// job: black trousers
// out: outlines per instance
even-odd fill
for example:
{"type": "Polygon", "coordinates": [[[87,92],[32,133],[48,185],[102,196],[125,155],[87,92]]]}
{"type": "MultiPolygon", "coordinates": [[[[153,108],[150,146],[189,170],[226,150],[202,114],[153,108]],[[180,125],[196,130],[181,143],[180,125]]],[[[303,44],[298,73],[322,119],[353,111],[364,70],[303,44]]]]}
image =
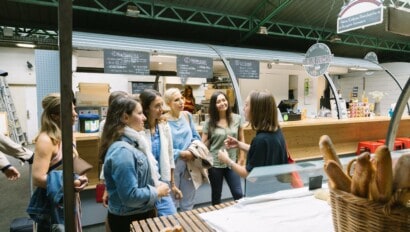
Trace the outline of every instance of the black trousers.
{"type": "Polygon", "coordinates": [[[111,231],[120,232],[130,232],[130,226],[133,221],[142,220],[148,218],[152,218],[158,216],[155,214],[157,214],[155,209],[152,209],[152,210],[142,213],[124,216],[115,215],[108,212],[108,223],[111,230],[111,231]]]}
{"type": "Polygon", "coordinates": [[[232,196],[234,200],[237,200],[243,197],[243,195],[240,176],[232,170],[228,168],[213,168],[215,167],[208,169],[210,184],[211,184],[212,200],[212,205],[220,204],[221,202],[221,197],[223,185],[223,179],[225,178],[226,181],[230,189],[232,196]]]}

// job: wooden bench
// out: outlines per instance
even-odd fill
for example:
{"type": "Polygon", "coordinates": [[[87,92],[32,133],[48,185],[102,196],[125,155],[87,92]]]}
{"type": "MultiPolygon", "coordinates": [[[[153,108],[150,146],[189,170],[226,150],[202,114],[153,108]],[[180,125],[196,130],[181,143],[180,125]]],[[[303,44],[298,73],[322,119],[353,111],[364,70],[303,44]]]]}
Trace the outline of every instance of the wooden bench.
{"type": "Polygon", "coordinates": [[[230,202],[224,203],[217,205],[198,208],[190,211],[181,212],[174,215],[157,217],[138,221],[134,221],[131,225],[131,231],[138,232],[142,231],[147,232],[154,232],[165,231],[166,228],[171,228],[178,225],[182,227],[183,231],[190,231],[194,232],[201,231],[215,231],[211,228],[198,216],[199,214],[221,209],[235,204],[236,203],[233,201],[230,202]]]}

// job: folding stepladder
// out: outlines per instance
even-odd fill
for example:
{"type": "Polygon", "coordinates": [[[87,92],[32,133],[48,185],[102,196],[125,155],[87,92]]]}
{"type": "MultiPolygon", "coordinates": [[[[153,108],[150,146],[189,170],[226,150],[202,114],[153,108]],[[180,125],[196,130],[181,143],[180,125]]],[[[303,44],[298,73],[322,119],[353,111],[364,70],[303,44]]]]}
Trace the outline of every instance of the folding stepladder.
{"type": "Polygon", "coordinates": [[[18,118],[17,114],[10,91],[6,78],[7,74],[7,72],[2,72],[0,69],[0,111],[7,112],[8,120],[8,125],[10,134],[10,138],[14,141],[19,144],[24,145],[28,142],[27,141],[25,134],[24,134],[18,118]]]}

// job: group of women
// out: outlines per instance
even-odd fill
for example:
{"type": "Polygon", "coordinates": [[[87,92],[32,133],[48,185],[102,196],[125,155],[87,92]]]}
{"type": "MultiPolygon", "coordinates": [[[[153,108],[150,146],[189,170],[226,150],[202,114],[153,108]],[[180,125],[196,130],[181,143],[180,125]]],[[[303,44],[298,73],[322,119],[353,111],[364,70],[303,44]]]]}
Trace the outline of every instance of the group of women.
{"type": "MultiPolygon", "coordinates": [[[[225,177],[235,201],[243,196],[240,178],[248,175],[254,167],[287,163],[287,152],[284,138],[279,127],[275,100],[271,93],[264,91],[254,91],[246,98],[244,110],[245,119],[257,133],[250,146],[245,143],[241,117],[233,113],[227,97],[223,92],[215,92],[211,97],[209,111],[210,116],[203,126],[202,137],[197,132],[190,113],[184,110],[184,98],[178,88],[172,88],[165,91],[164,96],[154,90],[144,90],[137,99],[133,96],[121,93],[110,101],[100,143],[100,156],[103,163],[103,172],[108,198],[108,227],[120,231],[130,231],[129,225],[133,221],[150,217],[176,214],[178,207],[180,211],[190,210],[194,207],[196,190],[203,181],[198,179],[194,169],[189,168],[190,163],[198,159],[190,147],[193,141],[200,140],[205,144],[213,158],[213,166],[208,169],[212,193],[212,204],[219,204],[221,200],[222,184],[225,177]],[[170,110],[164,114],[163,107],[165,101],[170,110]],[[245,152],[247,156],[245,163],[245,152]]],[[[36,141],[36,155],[34,161],[34,183],[40,188],[47,188],[46,181],[51,167],[60,153],[61,137],[58,127],[59,113],[48,109],[43,102],[44,113],[51,116],[43,120],[53,122],[53,127],[42,121],[42,129],[36,141]]],[[[76,189],[81,190],[86,182],[86,176],[80,176],[76,189]]],[[[52,217],[49,221],[40,221],[46,227],[54,224],[52,217]]],[[[73,117],[77,116],[73,108],[73,117]]],[[[201,177],[208,180],[208,176],[201,177]]]]}

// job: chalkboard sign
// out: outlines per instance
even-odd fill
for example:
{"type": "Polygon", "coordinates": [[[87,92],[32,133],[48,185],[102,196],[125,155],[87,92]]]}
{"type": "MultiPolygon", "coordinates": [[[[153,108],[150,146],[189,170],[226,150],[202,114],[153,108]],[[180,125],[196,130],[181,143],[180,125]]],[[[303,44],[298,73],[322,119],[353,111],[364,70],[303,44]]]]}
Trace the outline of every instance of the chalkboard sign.
{"type": "Polygon", "coordinates": [[[130,74],[145,75],[149,75],[150,71],[149,64],[150,66],[150,54],[147,52],[129,51],[104,49],[104,73],[123,74],[130,74]]]}
{"type": "Polygon", "coordinates": [[[231,59],[229,62],[237,78],[250,79],[259,79],[259,61],[251,60],[250,60],[231,59]]]}
{"type": "Polygon", "coordinates": [[[134,94],[139,94],[145,90],[146,89],[154,89],[155,82],[132,82],[131,85],[131,93],[134,94]]]}
{"type": "Polygon", "coordinates": [[[182,56],[178,55],[177,58],[177,75],[182,78],[192,77],[203,78],[211,79],[213,76],[213,59],[211,58],[198,57],[186,56],[182,56]]]}

